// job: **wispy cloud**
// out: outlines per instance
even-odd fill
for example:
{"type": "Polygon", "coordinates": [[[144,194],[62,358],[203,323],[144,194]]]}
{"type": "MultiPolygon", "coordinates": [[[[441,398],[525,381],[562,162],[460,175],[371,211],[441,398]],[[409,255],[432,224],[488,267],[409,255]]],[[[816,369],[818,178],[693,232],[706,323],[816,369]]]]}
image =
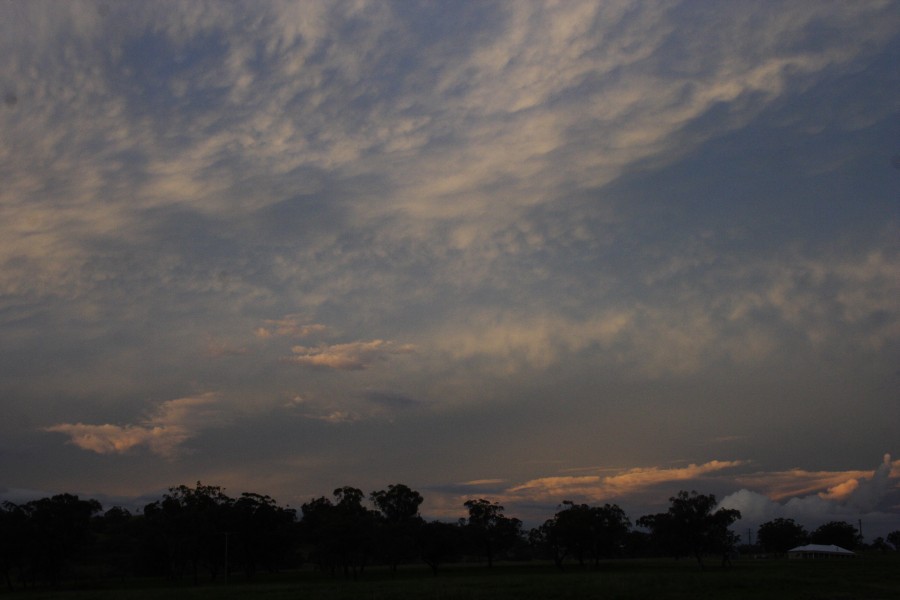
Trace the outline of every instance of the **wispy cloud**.
{"type": "Polygon", "coordinates": [[[502,483],[506,482],[508,480],[504,479],[492,478],[494,479],[482,479],[472,480],[460,483],[459,485],[466,486],[495,486],[502,483]]]}
{"type": "Polygon", "coordinates": [[[647,488],[670,482],[687,482],[698,479],[702,476],[741,466],[745,461],[720,461],[716,460],[698,465],[691,464],[686,467],[667,468],[659,467],[637,468],[611,475],[597,475],[550,477],[535,479],[509,489],[509,493],[524,498],[545,501],[558,501],[571,498],[588,499],[592,501],[605,501],[626,496],[647,488]]]}
{"type": "Polygon", "coordinates": [[[124,453],[135,447],[146,446],[152,452],[171,459],[178,455],[181,445],[202,430],[221,422],[221,417],[215,407],[217,400],[215,393],[208,393],[198,396],[181,398],[164,402],[137,425],[120,425],[106,424],[96,425],[80,423],[62,423],[44,428],[44,431],[67,434],[71,443],[82,449],[101,454],[124,453]]]}
{"type": "Polygon", "coordinates": [[[321,335],[328,331],[328,327],[322,324],[314,323],[310,323],[300,315],[288,315],[280,319],[265,320],[265,326],[257,328],[255,333],[257,337],[265,339],[275,336],[284,336],[298,338],[303,338],[315,335],[321,335]]]}
{"type": "Polygon", "coordinates": [[[411,344],[397,344],[390,341],[376,340],[312,347],[296,346],[291,349],[295,355],[285,360],[301,365],[339,370],[363,370],[375,363],[386,360],[393,355],[409,354],[415,350],[411,344]]]}
{"type": "Polygon", "coordinates": [[[605,501],[632,496],[644,490],[670,483],[693,487],[703,480],[712,477],[730,487],[745,487],[776,502],[813,496],[824,501],[858,505],[870,511],[887,490],[900,484],[900,460],[893,462],[887,454],[881,465],[876,470],[832,471],[812,471],[802,470],[741,472],[740,467],[748,467],[752,462],[743,460],[727,461],[714,460],[701,464],[692,464],[685,467],[648,467],[623,470],[607,475],[553,476],[534,479],[507,489],[506,493],[514,498],[544,501],[559,501],[570,497],[596,501],[605,501]]]}

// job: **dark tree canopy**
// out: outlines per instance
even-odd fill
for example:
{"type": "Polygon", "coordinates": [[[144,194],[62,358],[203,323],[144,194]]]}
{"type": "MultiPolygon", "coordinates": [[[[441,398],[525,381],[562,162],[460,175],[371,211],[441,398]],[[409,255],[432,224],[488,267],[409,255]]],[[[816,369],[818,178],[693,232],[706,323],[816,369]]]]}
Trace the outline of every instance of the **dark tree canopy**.
{"type": "MultiPolygon", "coordinates": [[[[199,483],[174,487],[135,514],[119,506],[103,512],[100,503],[64,494],[20,504],[0,503],[0,571],[8,588],[52,585],[86,576],[115,578],[164,576],[198,583],[237,574],[249,579],[259,571],[301,566],[308,559],[324,574],[358,578],[370,563],[396,569],[402,564],[420,559],[436,573],[447,562],[482,556],[490,567],[498,560],[536,557],[551,560],[561,569],[571,563],[598,568],[602,560],[625,556],[637,557],[664,554],[695,557],[701,568],[706,555],[722,554],[724,564],[739,539],[730,529],[741,513],[718,506],[715,496],[683,491],[672,497],[667,512],[642,516],[637,523],[646,531],[634,530],[625,512],[615,504],[593,506],[564,500],[552,517],[523,537],[521,520],[506,515],[504,505],[484,498],[466,500],[467,517],[454,523],[424,520],[419,512],[423,495],[400,482],[367,494],[352,485],[335,489],[330,497],[314,498],[303,504],[299,514],[263,494],[245,493],[233,499],[220,487],[199,483]]],[[[758,541],[769,552],[782,553],[807,541],[806,530],[791,519],[775,519],[759,526],[758,541]]],[[[810,541],[858,550],[862,541],[855,527],[845,522],[828,522],[814,531],[810,541]]],[[[890,544],[900,550],[900,531],[894,531],[868,547],[886,552],[890,544]]]]}
{"type": "Polygon", "coordinates": [[[589,559],[596,566],[601,559],[615,556],[623,546],[631,525],[629,520],[622,509],[616,505],[592,506],[563,501],[564,508],[556,513],[553,518],[531,532],[529,539],[551,557],[558,568],[562,569],[565,557],[573,557],[582,567],[589,559]]]}
{"type": "Polygon", "coordinates": [[[733,509],[716,508],[717,502],[714,495],[699,494],[695,492],[680,491],[677,495],[669,499],[671,504],[667,512],[645,516],[638,520],[638,524],[649,529],[654,540],[662,549],[676,557],[689,555],[693,555],[702,569],[704,567],[703,556],[709,554],[722,554],[724,564],[740,538],[728,529],[740,516],[740,512],[733,509]]]}
{"type": "Polygon", "coordinates": [[[492,567],[495,558],[502,553],[514,546],[520,540],[522,522],[518,519],[505,516],[503,505],[485,499],[467,500],[464,504],[469,514],[466,526],[473,544],[478,547],[487,560],[488,567],[492,567]]]}
{"type": "Polygon", "coordinates": [[[529,542],[532,547],[536,549],[540,557],[552,559],[557,568],[562,570],[564,565],[564,561],[568,554],[568,548],[565,542],[558,526],[556,517],[545,521],[541,526],[532,529],[529,533],[529,542]]]}
{"type": "Polygon", "coordinates": [[[387,490],[373,491],[370,497],[387,522],[396,523],[407,522],[419,517],[419,507],[424,499],[419,493],[403,484],[391,484],[387,490]]]}
{"type": "Polygon", "coordinates": [[[63,577],[67,563],[85,549],[92,540],[91,521],[94,515],[103,511],[100,503],[95,500],[81,500],[77,495],[61,494],[47,498],[31,501],[21,505],[5,502],[0,517],[0,566],[3,570],[8,587],[12,588],[11,571],[18,570],[23,583],[33,585],[41,580],[56,585],[63,577]]]}
{"type": "Polygon", "coordinates": [[[144,509],[144,516],[158,534],[163,551],[167,558],[170,577],[179,578],[189,575],[196,583],[199,579],[201,570],[207,572],[213,580],[217,578],[224,564],[227,524],[227,511],[232,502],[221,487],[205,485],[198,481],[194,488],[182,485],[170,489],[161,500],[147,505],[144,509]]]}
{"type": "Polygon", "coordinates": [[[268,496],[251,493],[244,493],[232,503],[228,521],[229,535],[231,543],[229,557],[229,565],[242,565],[247,578],[252,577],[261,566],[272,572],[283,566],[293,547],[295,534],[296,511],[278,506],[274,499],[268,496]]]}
{"type": "Polygon", "coordinates": [[[777,554],[783,554],[795,547],[805,544],[809,538],[806,530],[792,519],[778,518],[760,525],[757,532],[757,540],[765,551],[777,554]]]}
{"type": "Polygon", "coordinates": [[[437,575],[439,566],[456,558],[462,553],[464,544],[463,539],[463,531],[459,524],[436,521],[423,523],[418,532],[417,543],[420,559],[432,569],[433,574],[437,575]]]}
{"type": "Polygon", "coordinates": [[[833,545],[839,546],[848,550],[853,550],[860,546],[861,542],[861,537],[855,526],[843,521],[832,521],[818,527],[810,536],[811,541],[816,544],[833,545]]]}
{"type": "Polygon", "coordinates": [[[371,492],[370,498],[380,513],[381,519],[378,532],[379,552],[394,572],[401,562],[412,559],[417,553],[416,541],[419,529],[423,522],[419,514],[419,507],[423,501],[422,495],[403,484],[391,484],[388,489],[371,492]]]}
{"type": "Polygon", "coordinates": [[[891,532],[887,536],[887,542],[893,546],[895,550],[900,551],[900,530],[896,530],[891,532]]]}
{"type": "Polygon", "coordinates": [[[360,489],[348,486],[334,489],[335,503],[323,497],[302,505],[301,510],[302,514],[301,525],[304,536],[313,546],[314,558],[321,569],[333,573],[340,571],[346,576],[356,577],[364,571],[374,553],[379,514],[361,504],[366,497],[360,489]]]}
{"type": "Polygon", "coordinates": [[[95,500],[81,500],[76,496],[68,493],[26,503],[23,508],[29,520],[27,553],[40,572],[52,583],[56,583],[61,577],[66,560],[82,550],[88,543],[92,536],[90,529],[91,518],[102,510],[100,503],[95,500]]]}

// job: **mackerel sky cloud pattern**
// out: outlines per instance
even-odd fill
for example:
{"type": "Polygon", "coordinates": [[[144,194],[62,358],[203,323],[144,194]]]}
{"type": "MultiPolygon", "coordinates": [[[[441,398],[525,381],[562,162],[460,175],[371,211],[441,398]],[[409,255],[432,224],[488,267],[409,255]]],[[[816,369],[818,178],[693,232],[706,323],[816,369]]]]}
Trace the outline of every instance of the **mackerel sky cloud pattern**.
{"type": "Polygon", "coordinates": [[[456,518],[465,494],[494,492],[513,506],[554,508],[568,492],[599,502],[612,497],[630,512],[657,512],[678,489],[696,489],[744,501],[749,514],[781,514],[790,505],[811,518],[857,507],[879,524],[898,519],[897,469],[877,465],[883,454],[900,455],[900,204],[900,106],[900,6],[880,1],[821,3],[579,2],[114,2],[34,0],[0,5],[0,438],[0,485],[9,489],[113,493],[141,495],[196,480],[270,495],[293,505],[346,484],[374,490],[399,481],[424,492],[430,512],[456,518]],[[489,489],[454,482],[493,481],[489,489]]]}

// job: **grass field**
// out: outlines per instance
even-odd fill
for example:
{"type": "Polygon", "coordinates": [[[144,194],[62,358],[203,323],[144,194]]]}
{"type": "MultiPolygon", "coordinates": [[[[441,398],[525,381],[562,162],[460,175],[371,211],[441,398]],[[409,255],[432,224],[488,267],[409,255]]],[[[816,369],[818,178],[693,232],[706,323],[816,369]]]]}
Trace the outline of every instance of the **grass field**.
{"type": "Polygon", "coordinates": [[[230,583],[208,583],[197,586],[172,586],[159,582],[127,582],[122,585],[88,589],[35,590],[0,593],[0,597],[39,599],[88,600],[188,600],[260,598],[266,600],[402,600],[575,599],[592,598],[615,599],[790,599],[809,600],[900,599],[900,552],[889,555],[870,555],[851,560],[829,561],[739,560],[728,571],[716,567],[700,572],[695,562],[686,560],[618,561],[603,563],[599,569],[580,570],[573,567],[562,574],[550,566],[534,564],[500,564],[489,570],[482,566],[451,566],[435,577],[426,568],[408,567],[395,574],[372,568],[359,580],[332,579],[310,570],[259,578],[249,583],[234,575],[230,583]]]}

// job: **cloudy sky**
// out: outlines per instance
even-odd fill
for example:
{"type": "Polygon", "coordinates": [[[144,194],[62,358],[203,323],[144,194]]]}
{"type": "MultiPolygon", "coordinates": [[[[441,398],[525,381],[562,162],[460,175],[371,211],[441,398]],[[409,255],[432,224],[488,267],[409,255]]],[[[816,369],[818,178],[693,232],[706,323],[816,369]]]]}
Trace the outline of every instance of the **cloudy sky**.
{"type": "Polygon", "coordinates": [[[371,491],[400,481],[424,493],[428,516],[459,517],[464,499],[481,496],[505,502],[509,513],[535,522],[551,515],[562,500],[618,503],[633,517],[661,510],[680,488],[715,494],[756,521],[791,515],[812,529],[830,518],[864,522],[880,532],[900,528],[900,192],[900,5],[894,2],[547,2],[3,2],[0,12],[0,497],[66,492],[104,499],[140,498],[199,480],[239,492],[267,493],[292,507],[345,484],[371,491]]]}

